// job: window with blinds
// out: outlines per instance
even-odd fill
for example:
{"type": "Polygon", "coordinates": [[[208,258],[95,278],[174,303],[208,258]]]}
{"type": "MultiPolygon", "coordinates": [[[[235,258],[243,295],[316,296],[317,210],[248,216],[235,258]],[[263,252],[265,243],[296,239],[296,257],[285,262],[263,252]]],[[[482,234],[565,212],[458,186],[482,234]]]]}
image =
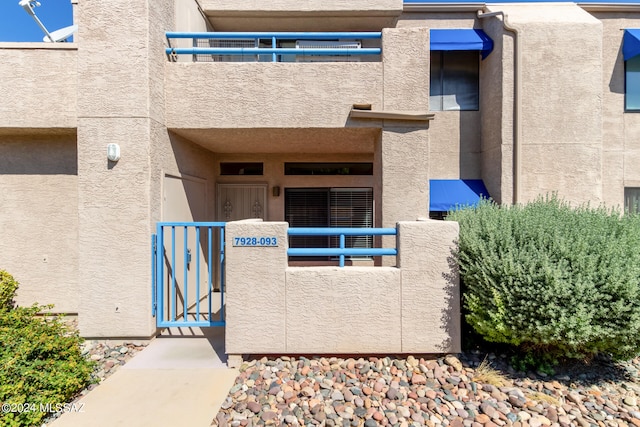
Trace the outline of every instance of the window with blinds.
{"type": "Polygon", "coordinates": [[[640,188],[626,187],[624,190],[625,213],[633,213],[640,214],[640,188]]]}
{"type": "MultiPolygon", "coordinates": [[[[371,188],[295,188],[293,189],[285,189],[285,219],[291,227],[335,227],[358,228],[373,228],[373,192],[371,188]]],[[[290,247],[304,248],[325,247],[339,247],[339,236],[291,236],[289,242],[290,247]]],[[[351,248],[368,248],[373,246],[373,236],[346,236],[345,246],[351,248]]]]}
{"type": "Polygon", "coordinates": [[[478,51],[431,51],[430,92],[429,108],[433,111],[448,111],[479,110],[479,67],[480,55],[478,51]]]}

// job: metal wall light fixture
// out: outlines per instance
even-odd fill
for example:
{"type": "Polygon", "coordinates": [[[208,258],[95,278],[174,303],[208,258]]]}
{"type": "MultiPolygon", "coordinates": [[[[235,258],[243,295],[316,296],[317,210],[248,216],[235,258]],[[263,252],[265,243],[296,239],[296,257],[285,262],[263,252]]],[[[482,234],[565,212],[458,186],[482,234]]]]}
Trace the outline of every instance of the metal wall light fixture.
{"type": "Polygon", "coordinates": [[[107,157],[109,161],[116,162],[120,159],[120,148],[118,144],[114,143],[109,143],[107,146],[107,157]]]}
{"type": "Polygon", "coordinates": [[[272,193],[273,197],[279,197],[280,193],[280,188],[279,186],[276,186],[272,187],[272,193]]]}

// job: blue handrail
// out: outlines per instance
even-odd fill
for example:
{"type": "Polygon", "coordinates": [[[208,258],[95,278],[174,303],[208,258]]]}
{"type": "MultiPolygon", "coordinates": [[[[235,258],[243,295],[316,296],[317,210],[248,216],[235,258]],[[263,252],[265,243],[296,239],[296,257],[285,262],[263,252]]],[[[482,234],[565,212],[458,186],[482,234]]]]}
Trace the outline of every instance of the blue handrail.
{"type": "Polygon", "coordinates": [[[346,48],[342,49],[324,48],[230,48],[202,48],[195,47],[191,48],[165,48],[166,54],[195,54],[218,55],[266,55],[270,54],[287,55],[378,55],[382,52],[380,48],[346,48]]]}
{"type": "Polygon", "coordinates": [[[212,39],[270,39],[273,37],[280,39],[294,40],[298,39],[309,40],[323,40],[346,39],[378,39],[382,37],[382,32],[166,32],[166,38],[172,38],[191,39],[195,38],[212,39]]]}
{"type": "Polygon", "coordinates": [[[278,55],[308,55],[321,56],[325,55],[340,56],[381,55],[382,48],[352,48],[348,47],[340,48],[336,47],[320,48],[302,48],[278,47],[278,40],[350,40],[379,39],[383,36],[381,32],[165,32],[166,36],[169,41],[169,46],[165,50],[166,55],[230,55],[239,56],[272,55],[272,62],[278,62],[278,55]],[[170,39],[193,39],[195,45],[197,39],[236,40],[244,40],[251,39],[255,40],[257,46],[259,40],[269,40],[271,45],[263,47],[171,47],[170,39]]]}
{"type": "Polygon", "coordinates": [[[398,231],[394,228],[332,228],[298,227],[288,229],[288,236],[339,236],[340,240],[340,248],[289,248],[286,253],[290,256],[340,256],[340,268],[344,267],[345,256],[397,256],[397,248],[345,248],[345,236],[359,236],[396,235],[398,231]]]}

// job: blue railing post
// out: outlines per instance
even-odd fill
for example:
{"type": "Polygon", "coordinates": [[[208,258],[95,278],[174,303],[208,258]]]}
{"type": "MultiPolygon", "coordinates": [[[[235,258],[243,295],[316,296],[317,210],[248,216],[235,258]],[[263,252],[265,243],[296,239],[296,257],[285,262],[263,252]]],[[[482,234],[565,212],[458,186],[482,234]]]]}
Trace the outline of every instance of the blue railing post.
{"type": "Polygon", "coordinates": [[[201,287],[200,278],[200,245],[201,241],[200,236],[200,226],[195,226],[196,238],[196,296],[196,319],[200,319],[200,285],[201,287]]]}
{"type": "Polygon", "coordinates": [[[162,319],[166,312],[164,309],[164,238],[164,229],[162,225],[158,224],[157,229],[157,236],[156,240],[157,244],[157,267],[156,280],[161,281],[157,287],[156,285],[157,306],[156,310],[162,310],[158,312],[157,319],[162,319]]]}
{"type": "Polygon", "coordinates": [[[184,238],[183,236],[184,244],[184,249],[183,272],[183,290],[184,288],[183,297],[183,318],[186,322],[188,310],[188,272],[189,262],[188,235],[188,230],[187,226],[184,226],[184,238]]]}
{"type": "Polygon", "coordinates": [[[158,256],[157,238],[157,234],[153,234],[151,241],[151,254],[152,290],[151,296],[152,308],[152,316],[155,317],[156,315],[157,299],[157,264],[156,264],[158,256]]]}
{"type": "MultiPolygon", "coordinates": [[[[345,249],[345,241],[346,239],[344,234],[340,234],[340,249],[345,249]]],[[[343,268],[344,266],[345,259],[345,255],[341,253],[340,258],[340,267],[343,268]]]]}
{"type": "Polygon", "coordinates": [[[213,277],[212,270],[213,272],[212,258],[213,246],[212,242],[213,238],[213,227],[210,226],[208,229],[208,287],[208,320],[211,321],[212,303],[212,294],[213,282],[212,284],[213,277]]]}
{"type": "Polygon", "coordinates": [[[171,226],[172,244],[172,249],[171,266],[170,264],[171,272],[171,320],[175,322],[176,314],[176,281],[175,274],[176,276],[175,265],[176,267],[175,258],[176,260],[175,253],[175,226],[171,226]]]}
{"type": "Polygon", "coordinates": [[[225,228],[221,226],[220,231],[220,284],[221,302],[220,321],[224,321],[224,305],[225,297],[224,299],[225,287],[225,228]]]}
{"type": "MultiPolygon", "coordinates": [[[[272,48],[275,49],[277,48],[277,43],[275,35],[273,38],[272,36],[272,48]]],[[[272,55],[272,62],[277,62],[277,54],[274,52],[272,55]]]]}

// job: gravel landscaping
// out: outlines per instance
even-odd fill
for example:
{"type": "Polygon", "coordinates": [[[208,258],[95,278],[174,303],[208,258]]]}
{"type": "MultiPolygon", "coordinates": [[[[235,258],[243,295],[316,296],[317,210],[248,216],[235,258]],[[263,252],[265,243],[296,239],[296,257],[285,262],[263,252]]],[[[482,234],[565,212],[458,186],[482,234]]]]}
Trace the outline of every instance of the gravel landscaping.
{"type": "Polygon", "coordinates": [[[212,424],[220,426],[289,425],[338,426],[421,426],[483,427],[505,426],[530,427],[551,426],[630,426],[640,427],[640,357],[621,365],[598,359],[587,366],[572,366],[550,377],[543,373],[518,373],[508,364],[505,356],[475,352],[437,358],[414,358],[371,357],[363,358],[322,358],[288,357],[255,359],[244,363],[240,374],[212,424]]]}

